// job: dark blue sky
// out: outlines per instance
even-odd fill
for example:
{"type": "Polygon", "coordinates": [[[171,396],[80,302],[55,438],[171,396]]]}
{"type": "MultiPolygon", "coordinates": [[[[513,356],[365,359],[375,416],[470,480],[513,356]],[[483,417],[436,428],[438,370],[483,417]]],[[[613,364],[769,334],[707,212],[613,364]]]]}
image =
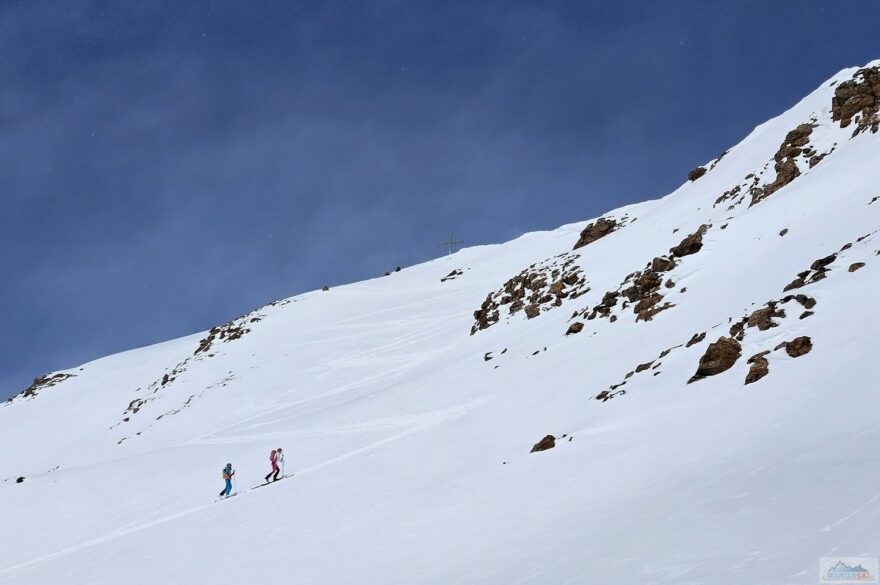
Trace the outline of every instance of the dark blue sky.
{"type": "Polygon", "coordinates": [[[880,2],[757,1],[403,2],[185,2],[0,0],[0,306],[6,329],[0,340],[0,399],[15,393],[37,375],[108,354],[206,329],[274,299],[319,287],[362,279],[439,255],[438,243],[451,228],[470,244],[494,242],[594,216],[620,205],[663,195],[681,183],[690,169],[720,153],[766,119],[782,112],[836,71],[880,57],[880,2]]]}

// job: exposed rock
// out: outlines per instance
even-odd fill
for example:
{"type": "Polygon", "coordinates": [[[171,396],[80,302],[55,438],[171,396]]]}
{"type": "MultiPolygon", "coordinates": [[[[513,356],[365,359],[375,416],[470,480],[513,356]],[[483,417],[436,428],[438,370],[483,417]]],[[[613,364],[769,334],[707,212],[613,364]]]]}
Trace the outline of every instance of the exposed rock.
{"type": "Polygon", "coordinates": [[[666,272],[672,269],[676,266],[675,260],[666,256],[660,256],[653,259],[651,263],[651,271],[658,273],[666,272]]]}
{"type": "Polygon", "coordinates": [[[539,264],[534,264],[510,279],[499,290],[489,293],[479,309],[473,313],[475,322],[471,330],[472,335],[499,322],[501,318],[500,307],[507,306],[507,315],[513,315],[524,308],[528,320],[537,317],[543,312],[562,305],[564,299],[574,299],[590,290],[580,268],[576,262],[577,254],[568,253],[557,256],[539,264]]]}
{"type": "Polygon", "coordinates": [[[487,362],[493,359],[492,352],[486,352],[484,355],[483,359],[487,362]]]}
{"type": "Polygon", "coordinates": [[[785,344],[785,351],[790,357],[794,358],[802,356],[810,352],[812,348],[811,338],[807,336],[801,336],[785,344]]]}
{"type": "Polygon", "coordinates": [[[706,336],[706,331],[698,334],[694,334],[691,339],[687,342],[685,347],[689,347],[698,343],[704,340],[706,336]]]}
{"type": "Polygon", "coordinates": [[[652,361],[638,365],[635,370],[636,373],[640,373],[650,368],[654,363],[653,359],[652,361]]]}
{"type": "Polygon", "coordinates": [[[744,337],[745,331],[745,327],[748,321],[748,317],[743,317],[741,320],[735,323],[731,326],[729,331],[731,336],[735,339],[742,341],[744,337]]]}
{"type": "Polygon", "coordinates": [[[832,120],[840,122],[841,128],[846,128],[853,122],[853,118],[858,116],[854,136],[870,128],[872,133],[876,133],[880,127],[880,119],[877,114],[880,109],[880,66],[858,70],[851,79],[839,84],[832,99],[832,120]]]}
{"type": "Polygon", "coordinates": [[[810,136],[816,124],[810,123],[804,123],[789,132],[777,152],[774,156],[776,176],[773,182],[763,187],[755,187],[750,190],[752,198],[750,206],[756,204],[790,183],[801,174],[795,159],[802,154],[804,146],[808,145],[810,136]]]}
{"type": "Polygon", "coordinates": [[[782,229],[779,233],[779,236],[785,236],[788,232],[789,231],[788,228],[784,228],[786,229],[782,229]]]}
{"type": "Polygon", "coordinates": [[[208,351],[216,340],[227,342],[239,339],[252,330],[243,325],[248,319],[248,315],[237,318],[220,326],[215,327],[211,329],[206,337],[200,340],[199,347],[195,350],[194,355],[208,351]]]}
{"type": "Polygon", "coordinates": [[[606,236],[619,228],[618,222],[612,218],[600,218],[595,222],[590,224],[583,229],[578,240],[573,249],[576,250],[606,236]]]}
{"type": "Polygon", "coordinates": [[[329,286],[326,286],[326,285],[322,287],[322,291],[324,292],[328,292],[330,290],[329,286]]]}
{"type": "Polygon", "coordinates": [[[551,435],[547,435],[532,447],[530,453],[534,453],[551,449],[555,447],[555,437],[551,435]]]}
{"type": "Polygon", "coordinates": [[[777,309],[775,301],[770,301],[766,307],[755,311],[749,316],[746,323],[748,327],[757,327],[760,331],[764,331],[770,328],[778,326],[778,323],[774,322],[772,318],[784,318],[786,315],[784,309],[777,309]]]}
{"type": "Polygon", "coordinates": [[[445,282],[449,280],[452,280],[464,274],[462,270],[460,269],[455,269],[446,276],[442,278],[441,277],[441,282],[445,282]]]}
{"type": "Polygon", "coordinates": [[[835,253],[815,261],[811,264],[810,269],[799,273],[797,277],[783,289],[783,292],[801,287],[821,280],[825,278],[828,271],[828,266],[836,260],[837,254],[835,253]]]}
{"type": "Polygon", "coordinates": [[[16,395],[8,399],[7,402],[11,402],[19,398],[30,398],[34,397],[43,390],[53,387],[62,382],[75,376],[74,374],[60,373],[55,374],[48,374],[34,379],[31,385],[16,395]]]}
{"type": "Polygon", "coordinates": [[[813,311],[804,311],[799,317],[801,320],[809,317],[815,314],[813,311]]]}
{"type": "Polygon", "coordinates": [[[770,352],[762,352],[751,357],[748,362],[751,366],[745,380],[746,385],[750,384],[759,380],[769,373],[769,363],[767,359],[762,356],[770,352]]]}
{"type": "Polygon", "coordinates": [[[697,231],[683,239],[680,243],[669,250],[672,255],[676,257],[682,257],[694,254],[700,251],[703,244],[702,239],[710,225],[702,224],[697,231]]]}
{"type": "Polygon", "coordinates": [[[693,182],[705,175],[707,171],[706,167],[699,166],[694,169],[688,173],[688,180],[693,182]]]}
{"type": "Polygon", "coordinates": [[[848,272],[853,272],[865,266],[865,262],[858,262],[851,264],[848,269],[848,272]]]}
{"type": "Polygon", "coordinates": [[[21,476],[16,479],[16,483],[19,484],[23,483],[24,482],[26,478],[23,476],[21,476]]]}
{"type": "Polygon", "coordinates": [[[131,401],[127,408],[125,410],[123,414],[131,413],[132,414],[136,414],[147,401],[139,398],[131,401]]]}
{"type": "Polygon", "coordinates": [[[566,335],[576,334],[581,332],[585,325],[581,322],[575,322],[571,324],[566,332],[566,335]]]}
{"type": "Polygon", "coordinates": [[[697,370],[688,382],[688,384],[698,380],[724,372],[732,367],[741,355],[741,346],[739,342],[731,338],[721,337],[715,342],[710,344],[699,362],[697,370]]]}

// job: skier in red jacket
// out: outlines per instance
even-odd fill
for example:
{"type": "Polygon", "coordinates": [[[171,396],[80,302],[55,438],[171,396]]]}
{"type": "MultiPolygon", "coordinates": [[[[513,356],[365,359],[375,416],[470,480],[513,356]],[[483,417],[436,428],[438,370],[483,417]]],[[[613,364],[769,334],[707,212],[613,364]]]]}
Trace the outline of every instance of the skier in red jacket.
{"type": "Polygon", "coordinates": [[[269,474],[265,477],[265,481],[268,483],[271,477],[273,482],[274,481],[278,480],[281,473],[280,467],[283,463],[283,453],[281,448],[279,448],[271,451],[269,458],[272,468],[269,474]]]}

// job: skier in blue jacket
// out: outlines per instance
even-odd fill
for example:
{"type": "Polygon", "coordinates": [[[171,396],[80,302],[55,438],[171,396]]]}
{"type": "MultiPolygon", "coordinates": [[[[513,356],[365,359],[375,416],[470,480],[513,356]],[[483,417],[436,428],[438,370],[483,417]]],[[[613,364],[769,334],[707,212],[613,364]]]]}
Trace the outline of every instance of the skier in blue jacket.
{"type": "Polygon", "coordinates": [[[219,497],[228,497],[232,491],[232,478],[235,474],[235,472],[232,468],[232,464],[228,463],[226,467],[222,471],[222,476],[226,483],[224,489],[220,492],[219,497]]]}

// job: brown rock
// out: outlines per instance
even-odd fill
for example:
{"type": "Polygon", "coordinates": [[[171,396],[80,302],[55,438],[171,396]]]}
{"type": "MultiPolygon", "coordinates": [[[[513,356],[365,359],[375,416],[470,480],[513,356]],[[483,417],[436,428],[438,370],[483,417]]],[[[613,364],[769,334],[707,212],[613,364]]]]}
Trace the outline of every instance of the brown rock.
{"type": "Polygon", "coordinates": [[[705,353],[701,358],[696,372],[688,382],[689,383],[724,372],[732,367],[741,355],[741,346],[739,342],[731,338],[721,337],[715,342],[709,345],[705,353]]]}
{"type": "Polygon", "coordinates": [[[581,322],[573,322],[570,326],[566,332],[566,335],[576,334],[582,331],[585,325],[581,322]]]}
{"type": "Polygon", "coordinates": [[[807,145],[815,124],[811,123],[805,123],[798,126],[787,134],[782,144],[774,156],[776,176],[773,182],[763,187],[753,187],[751,191],[752,199],[750,206],[756,204],[790,183],[799,176],[800,172],[795,159],[802,154],[802,147],[807,145]]]}
{"type": "Polygon", "coordinates": [[[654,272],[665,272],[674,268],[675,266],[675,260],[665,256],[663,256],[653,258],[650,269],[654,272]]]}
{"type": "Polygon", "coordinates": [[[636,373],[639,373],[648,369],[654,364],[654,360],[650,362],[644,363],[637,366],[635,370],[636,373]]]}
{"type": "Polygon", "coordinates": [[[789,356],[794,358],[802,356],[810,352],[812,348],[812,343],[810,337],[806,336],[800,336],[785,345],[786,352],[789,356]]]}
{"type": "Polygon", "coordinates": [[[532,447],[530,453],[534,453],[551,449],[555,447],[555,437],[551,435],[547,435],[532,447]]]}
{"type": "Polygon", "coordinates": [[[688,173],[688,180],[693,182],[705,175],[707,171],[707,169],[701,166],[699,166],[694,169],[688,173]]]}
{"type": "Polygon", "coordinates": [[[848,272],[853,272],[865,266],[865,262],[858,262],[851,264],[848,269],[848,272]]]}
{"type": "Polygon", "coordinates": [[[539,305],[531,304],[525,307],[525,313],[528,319],[531,319],[538,316],[540,314],[540,310],[539,305]]]}
{"type": "Polygon", "coordinates": [[[772,318],[784,318],[786,315],[784,310],[776,308],[776,302],[770,302],[767,307],[755,311],[748,317],[747,324],[748,327],[757,327],[760,331],[764,331],[770,328],[778,326],[778,323],[774,322],[772,318]]]}
{"type": "Polygon", "coordinates": [[[784,228],[786,229],[782,229],[779,233],[779,236],[785,236],[788,232],[789,231],[788,228],[784,228]]]}
{"type": "Polygon", "coordinates": [[[670,249],[670,253],[676,257],[682,257],[694,254],[700,251],[703,245],[702,240],[709,226],[704,223],[697,231],[683,239],[678,245],[670,249]]]}
{"type": "Polygon", "coordinates": [[[704,340],[706,336],[706,331],[698,334],[694,334],[690,340],[686,344],[686,348],[699,343],[704,340]]]}
{"type": "Polygon", "coordinates": [[[745,382],[746,385],[750,384],[759,380],[769,373],[769,364],[768,360],[759,354],[750,358],[751,367],[746,377],[745,382]]]}
{"type": "Polygon", "coordinates": [[[577,249],[587,245],[609,234],[618,229],[619,225],[616,220],[608,218],[601,218],[585,227],[582,231],[578,240],[573,249],[577,249]]]}
{"type": "Polygon", "coordinates": [[[851,79],[839,84],[832,99],[832,120],[840,122],[841,128],[845,128],[851,124],[855,117],[857,123],[853,136],[869,128],[874,132],[878,132],[878,110],[880,110],[880,66],[858,70],[851,79]]]}

